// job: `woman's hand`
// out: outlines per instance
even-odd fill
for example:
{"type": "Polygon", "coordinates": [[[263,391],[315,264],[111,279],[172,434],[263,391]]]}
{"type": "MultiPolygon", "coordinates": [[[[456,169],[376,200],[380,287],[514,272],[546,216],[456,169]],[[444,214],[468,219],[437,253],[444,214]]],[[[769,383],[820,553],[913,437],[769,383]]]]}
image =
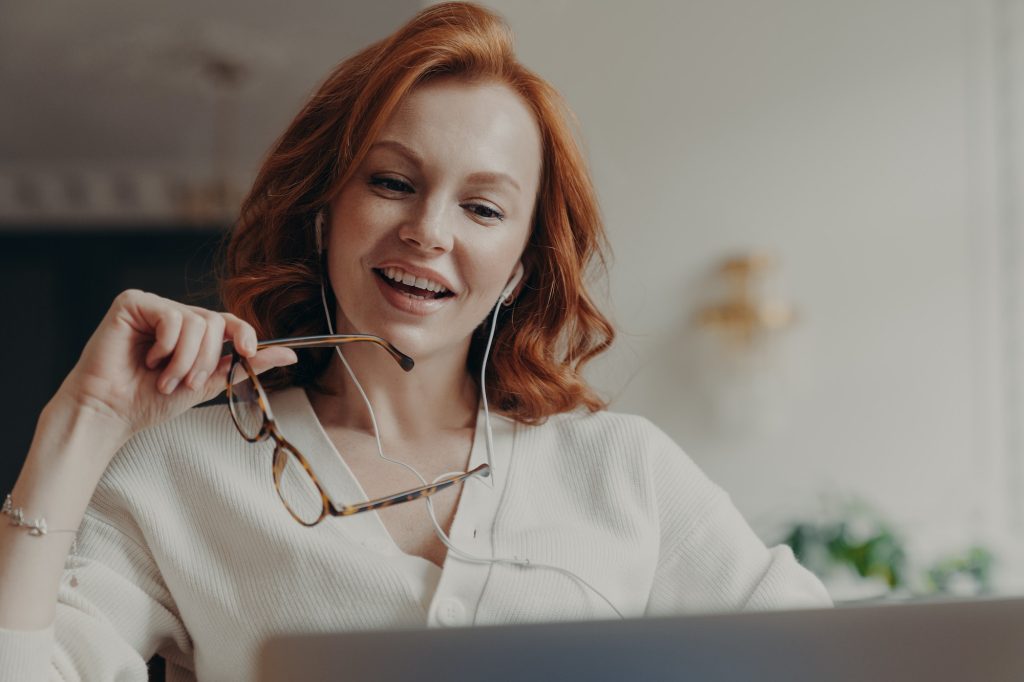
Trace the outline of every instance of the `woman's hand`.
{"type": "Polygon", "coordinates": [[[122,435],[125,440],[136,432],[170,419],[197,404],[213,398],[225,388],[231,357],[222,355],[223,343],[230,340],[257,373],[298,361],[293,350],[273,347],[256,352],[257,337],[252,326],[229,313],[221,313],[186,305],[137,290],[128,290],[118,296],[85,347],[79,360],[52,401],[71,409],[89,412],[116,429],[123,429],[122,435]]]}
{"type": "MultiPolygon", "coordinates": [[[[256,353],[256,334],[251,326],[234,316],[185,305],[140,291],[127,291],[118,296],[81,353],[81,357],[39,419],[33,441],[11,496],[34,518],[44,517],[52,529],[74,529],[80,525],[86,508],[106,467],[126,440],[140,430],[171,418],[198,403],[214,397],[225,388],[231,358],[222,356],[223,343],[229,339],[257,372],[297,361],[292,349],[269,348],[256,353]]],[[[72,534],[55,534],[45,543],[20,529],[0,523],[0,628],[37,629],[55,621],[57,585],[73,538],[72,534]]]]}

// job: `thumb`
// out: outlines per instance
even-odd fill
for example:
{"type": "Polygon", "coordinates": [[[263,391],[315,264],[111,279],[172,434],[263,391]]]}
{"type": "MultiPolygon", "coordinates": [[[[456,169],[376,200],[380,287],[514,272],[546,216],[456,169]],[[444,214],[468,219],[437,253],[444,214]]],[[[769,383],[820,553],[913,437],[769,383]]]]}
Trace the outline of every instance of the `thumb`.
{"type": "Polygon", "coordinates": [[[282,347],[271,347],[259,351],[253,356],[247,359],[254,372],[260,374],[272,368],[286,366],[297,363],[298,357],[293,349],[282,347]]]}
{"type": "MultiPolygon", "coordinates": [[[[249,365],[255,373],[259,374],[273,368],[295,364],[299,358],[292,349],[277,347],[259,350],[255,355],[247,358],[249,365]]],[[[224,356],[216,372],[208,379],[204,390],[206,397],[202,400],[209,400],[215,397],[224,390],[225,381],[229,381],[229,372],[231,367],[231,356],[224,356]]],[[[237,382],[245,375],[241,374],[230,379],[237,382]]]]}

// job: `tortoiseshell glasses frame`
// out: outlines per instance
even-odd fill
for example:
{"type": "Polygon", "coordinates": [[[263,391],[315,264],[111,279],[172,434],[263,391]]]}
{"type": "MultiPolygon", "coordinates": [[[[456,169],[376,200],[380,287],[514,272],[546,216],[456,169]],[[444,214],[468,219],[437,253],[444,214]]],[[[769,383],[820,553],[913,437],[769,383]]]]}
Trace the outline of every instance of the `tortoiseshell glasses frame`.
{"type": "MultiPolygon", "coordinates": [[[[251,444],[272,438],[276,445],[272,461],[273,480],[280,499],[292,517],[301,524],[308,527],[315,526],[328,516],[348,516],[427,497],[474,476],[489,474],[489,465],[483,464],[463,473],[446,477],[434,483],[361,503],[340,506],[330,499],[305,457],[283,437],[273,416],[266,393],[247,359],[233,349],[226,391],[232,420],[241,436],[251,444]],[[321,513],[313,520],[305,519],[296,514],[282,493],[281,478],[289,457],[293,457],[309,477],[322,501],[321,513]],[[236,389],[234,378],[240,367],[243,372],[252,383],[262,418],[258,433],[247,432],[234,398],[236,389]]],[[[357,334],[353,335],[330,335],[274,339],[257,342],[257,349],[279,346],[296,349],[315,348],[331,348],[355,342],[367,342],[375,344],[387,351],[406,372],[413,369],[414,361],[385,340],[374,335],[357,334]]]]}

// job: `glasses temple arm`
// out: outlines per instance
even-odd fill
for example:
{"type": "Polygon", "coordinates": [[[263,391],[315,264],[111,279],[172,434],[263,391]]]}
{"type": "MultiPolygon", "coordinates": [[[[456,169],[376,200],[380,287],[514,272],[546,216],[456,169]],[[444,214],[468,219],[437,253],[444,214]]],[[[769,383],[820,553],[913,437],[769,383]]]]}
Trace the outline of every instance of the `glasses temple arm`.
{"type": "Polygon", "coordinates": [[[272,339],[257,342],[257,350],[271,347],[304,348],[331,348],[350,343],[363,342],[368,342],[381,347],[391,355],[403,370],[407,372],[413,370],[415,363],[412,358],[398,350],[391,343],[380,337],[366,334],[367,335],[343,335],[299,337],[272,339]]]}
{"type": "Polygon", "coordinates": [[[334,516],[344,516],[394,505],[394,504],[430,496],[461,481],[478,475],[485,477],[490,475],[490,466],[484,463],[467,472],[443,479],[432,484],[380,498],[356,505],[338,507],[334,502],[330,502],[330,513],[334,516]]]}

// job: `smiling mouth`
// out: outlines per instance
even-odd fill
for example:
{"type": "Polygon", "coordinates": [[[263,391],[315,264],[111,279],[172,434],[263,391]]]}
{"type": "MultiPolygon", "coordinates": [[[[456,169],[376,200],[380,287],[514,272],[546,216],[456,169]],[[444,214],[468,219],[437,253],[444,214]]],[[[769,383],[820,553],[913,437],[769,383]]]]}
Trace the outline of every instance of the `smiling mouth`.
{"type": "Polygon", "coordinates": [[[372,270],[385,284],[399,292],[404,294],[414,299],[427,300],[434,300],[452,297],[455,295],[450,291],[441,291],[437,292],[415,286],[414,284],[406,284],[392,279],[387,276],[383,270],[375,268],[372,270]]]}

